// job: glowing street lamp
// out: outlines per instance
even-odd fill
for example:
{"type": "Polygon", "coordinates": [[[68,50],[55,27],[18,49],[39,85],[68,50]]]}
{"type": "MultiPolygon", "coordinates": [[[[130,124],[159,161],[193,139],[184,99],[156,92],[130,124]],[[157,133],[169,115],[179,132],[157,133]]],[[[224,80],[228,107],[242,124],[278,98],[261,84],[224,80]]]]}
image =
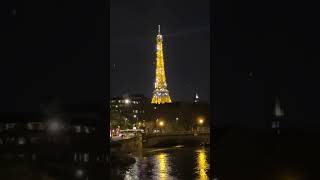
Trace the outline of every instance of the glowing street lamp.
{"type": "Polygon", "coordinates": [[[163,128],[165,124],[163,123],[165,122],[161,121],[159,123],[161,134],[163,129],[163,128]]]}
{"type": "Polygon", "coordinates": [[[201,128],[204,122],[204,120],[201,116],[200,118],[198,118],[199,127],[200,129],[199,130],[203,129],[201,128]]]}
{"type": "Polygon", "coordinates": [[[204,122],[204,119],[200,118],[198,121],[201,126],[204,122]]]}

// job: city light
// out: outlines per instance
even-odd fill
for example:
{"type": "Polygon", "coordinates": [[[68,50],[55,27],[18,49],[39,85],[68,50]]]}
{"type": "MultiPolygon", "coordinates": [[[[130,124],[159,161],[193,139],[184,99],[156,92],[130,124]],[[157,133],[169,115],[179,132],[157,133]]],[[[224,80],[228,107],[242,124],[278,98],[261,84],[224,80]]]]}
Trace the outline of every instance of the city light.
{"type": "Polygon", "coordinates": [[[162,121],[160,121],[159,124],[162,128],[164,126],[164,122],[162,121]]]}
{"type": "Polygon", "coordinates": [[[82,178],[84,175],[84,171],[81,169],[77,169],[75,172],[75,176],[78,178],[82,178]]]}
{"type": "Polygon", "coordinates": [[[18,139],[18,145],[21,145],[25,144],[26,141],[25,138],[22,137],[18,139]]]}
{"type": "Polygon", "coordinates": [[[129,99],[125,99],[125,104],[129,104],[130,102],[130,100],[129,99]]]}
{"type": "Polygon", "coordinates": [[[59,121],[61,120],[55,119],[51,119],[53,120],[49,120],[48,123],[48,132],[54,134],[59,133],[63,128],[63,126],[61,122],[59,121]]]}
{"type": "Polygon", "coordinates": [[[199,121],[200,126],[201,125],[204,123],[204,119],[203,118],[199,118],[198,123],[199,121]]]}

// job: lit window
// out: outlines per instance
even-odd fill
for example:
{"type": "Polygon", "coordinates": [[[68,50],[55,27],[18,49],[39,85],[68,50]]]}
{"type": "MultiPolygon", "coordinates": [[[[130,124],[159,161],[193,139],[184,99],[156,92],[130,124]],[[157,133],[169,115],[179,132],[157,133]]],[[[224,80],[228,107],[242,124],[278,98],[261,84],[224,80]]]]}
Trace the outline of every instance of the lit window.
{"type": "Polygon", "coordinates": [[[22,138],[18,138],[17,144],[20,145],[26,144],[24,143],[26,142],[25,138],[21,137],[22,138]]]}
{"type": "Polygon", "coordinates": [[[85,153],[84,156],[84,162],[88,162],[89,161],[89,157],[88,153],[85,153]]]}
{"type": "Polygon", "coordinates": [[[130,102],[130,100],[128,99],[126,99],[124,100],[125,104],[129,104],[130,102]]]}

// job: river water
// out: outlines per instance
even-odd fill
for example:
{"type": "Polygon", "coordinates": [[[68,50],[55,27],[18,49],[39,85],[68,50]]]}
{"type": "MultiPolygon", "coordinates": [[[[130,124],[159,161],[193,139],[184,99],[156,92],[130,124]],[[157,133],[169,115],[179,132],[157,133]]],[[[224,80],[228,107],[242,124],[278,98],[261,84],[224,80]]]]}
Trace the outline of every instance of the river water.
{"type": "Polygon", "coordinates": [[[137,162],[125,168],[119,169],[121,168],[111,170],[111,179],[114,180],[122,179],[127,180],[194,180],[209,180],[210,168],[210,148],[200,147],[191,147],[175,146],[177,147],[166,148],[144,149],[134,155],[137,162]]]}

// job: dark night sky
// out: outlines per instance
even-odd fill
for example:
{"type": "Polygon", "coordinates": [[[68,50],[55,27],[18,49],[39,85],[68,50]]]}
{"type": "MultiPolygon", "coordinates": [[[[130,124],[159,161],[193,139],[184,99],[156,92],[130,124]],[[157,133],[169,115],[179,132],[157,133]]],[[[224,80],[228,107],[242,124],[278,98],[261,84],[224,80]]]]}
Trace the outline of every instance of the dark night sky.
{"type": "Polygon", "coordinates": [[[317,23],[319,12],[316,5],[304,3],[283,3],[276,1],[215,1],[213,31],[215,48],[214,57],[210,60],[210,13],[209,0],[193,1],[145,0],[147,1],[111,0],[110,19],[110,61],[108,65],[107,50],[107,21],[104,1],[52,1],[0,2],[0,18],[2,24],[0,30],[1,58],[0,75],[0,112],[15,111],[36,111],[42,103],[57,99],[67,103],[106,103],[108,78],[106,68],[110,64],[110,84],[111,96],[118,96],[127,92],[142,93],[150,97],[153,89],[155,52],[155,37],[158,24],[161,24],[164,37],[164,48],[168,87],[174,100],[192,100],[195,91],[199,92],[200,98],[208,101],[210,97],[210,83],[212,88],[213,119],[218,127],[264,127],[266,121],[271,118],[275,97],[278,96],[286,115],[283,125],[289,127],[314,127],[320,125],[319,105],[320,100],[319,77],[319,55],[320,30],[317,23]],[[210,82],[210,61],[214,62],[211,68],[213,75],[210,82]]]}
{"type": "Polygon", "coordinates": [[[202,100],[209,102],[210,95],[210,13],[209,0],[195,1],[180,1],[158,0],[139,1],[121,0],[111,0],[110,25],[110,36],[111,40],[110,45],[110,79],[111,97],[116,96],[120,96],[126,93],[138,93],[143,94],[150,98],[152,94],[155,75],[155,40],[157,32],[157,25],[160,24],[164,40],[164,48],[165,64],[168,88],[172,97],[173,101],[192,101],[197,91],[202,100]]]}
{"type": "Polygon", "coordinates": [[[0,91],[0,112],[15,111],[37,111],[40,105],[55,101],[72,104],[85,103],[105,103],[107,88],[107,83],[106,32],[107,31],[105,2],[87,1],[23,1],[8,3],[0,2],[2,23],[1,28],[1,43],[2,47],[0,73],[1,90],[0,91]]]}
{"type": "Polygon", "coordinates": [[[319,104],[320,100],[319,77],[319,48],[320,36],[318,24],[319,12],[316,5],[298,2],[260,1],[227,1],[216,1],[215,9],[214,36],[216,45],[213,66],[213,89],[214,119],[217,127],[265,127],[266,121],[271,119],[274,106],[275,97],[278,96],[286,115],[282,123],[282,127],[319,127],[319,104]]]}

